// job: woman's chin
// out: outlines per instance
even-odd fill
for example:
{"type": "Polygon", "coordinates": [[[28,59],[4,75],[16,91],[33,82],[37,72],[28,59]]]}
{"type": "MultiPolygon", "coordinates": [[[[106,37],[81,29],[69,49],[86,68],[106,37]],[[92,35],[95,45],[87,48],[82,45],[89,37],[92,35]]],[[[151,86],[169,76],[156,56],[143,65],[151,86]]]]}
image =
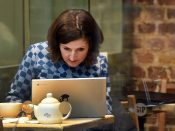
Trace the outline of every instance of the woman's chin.
{"type": "Polygon", "coordinates": [[[77,67],[79,64],[80,63],[68,63],[69,66],[73,68],[77,67]]]}

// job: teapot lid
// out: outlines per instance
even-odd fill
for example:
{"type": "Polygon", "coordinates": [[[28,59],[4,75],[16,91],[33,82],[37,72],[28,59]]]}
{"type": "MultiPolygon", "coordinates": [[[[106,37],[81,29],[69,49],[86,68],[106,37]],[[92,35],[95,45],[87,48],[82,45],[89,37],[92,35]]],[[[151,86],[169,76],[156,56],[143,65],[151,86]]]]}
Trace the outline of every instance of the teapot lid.
{"type": "Polygon", "coordinates": [[[46,99],[45,97],[41,102],[43,104],[48,104],[59,103],[59,101],[51,95],[53,94],[51,93],[47,93],[46,95],[46,99]]]}

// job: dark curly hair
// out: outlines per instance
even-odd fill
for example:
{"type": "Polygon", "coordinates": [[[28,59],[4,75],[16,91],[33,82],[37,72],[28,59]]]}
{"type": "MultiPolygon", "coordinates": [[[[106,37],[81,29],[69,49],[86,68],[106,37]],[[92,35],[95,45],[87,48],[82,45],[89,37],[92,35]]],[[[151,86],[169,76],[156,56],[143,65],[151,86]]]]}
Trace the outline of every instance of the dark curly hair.
{"type": "Polygon", "coordinates": [[[56,61],[62,60],[62,58],[60,50],[60,43],[65,44],[66,44],[72,41],[77,40],[81,38],[85,38],[89,44],[89,48],[87,56],[85,60],[84,59],[85,64],[89,65],[94,64],[99,53],[100,44],[103,42],[103,35],[101,30],[96,22],[92,16],[89,12],[82,9],[71,9],[63,12],[59,15],[49,28],[47,38],[48,42],[49,50],[51,54],[51,58],[53,62],[58,62],[56,61]]]}

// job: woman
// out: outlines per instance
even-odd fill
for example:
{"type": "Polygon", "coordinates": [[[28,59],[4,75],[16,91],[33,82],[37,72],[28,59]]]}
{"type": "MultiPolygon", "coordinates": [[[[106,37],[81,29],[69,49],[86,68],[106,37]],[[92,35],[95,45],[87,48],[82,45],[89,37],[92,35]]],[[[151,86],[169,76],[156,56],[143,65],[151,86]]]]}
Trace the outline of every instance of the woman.
{"type": "Polygon", "coordinates": [[[32,79],[48,79],[71,78],[94,77],[107,77],[107,102],[108,110],[107,114],[111,114],[112,111],[110,93],[110,85],[108,75],[108,67],[106,57],[99,55],[99,51],[100,45],[103,41],[103,35],[99,27],[94,19],[89,12],[81,9],[70,9],[72,10],[67,10],[60,14],[52,24],[49,29],[46,42],[37,43],[30,46],[24,57],[22,62],[17,73],[14,78],[13,83],[12,81],[10,92],[9,90],[8,95],[5,100],[11,102],[13,101],[18,102],[23,102],[31,99],[31,83],[32,79]]]}
{"type": "MultiPolygon", "coordinates": [[[[32,79],[48,79],[71,78],[94,77],[107,77],[107,101],[106,101],[108,109],[107,114],[112,114],[112,104],[110,94],[110,84],[108,74],[108,66],[106,58],[103,56],[99,55],[99,50],[100,46],[103,41],[103,35],[99,27],[94,19],[89,12],[81,9],[70,9],[72,10],[67,10],[60,14],[52,24],[49,29],[46,42],[37,43],[30,46],[24,57],[11,85],[11,88],[5,101],[14,102],[22,102],[26,101],[31,100],[31,83],[32,79]]],[[[124,123],[132,123],[132,121],[125,118],[121,115],[121,111],[120,109],[121,105],[118,101],[117,106],[118,108],[116,113],[114,110],[114,114],[117,114],[117,120],[115,128],[116,131],[127,131],[136,130],[135,126],[131,125],[127,125],[124,123]]],[[[109,130],[113,130],[108,128],[108,126],[105,126],[100,129],[89,129],[89,131],[96,130],[94,131],[109,130]]]]}

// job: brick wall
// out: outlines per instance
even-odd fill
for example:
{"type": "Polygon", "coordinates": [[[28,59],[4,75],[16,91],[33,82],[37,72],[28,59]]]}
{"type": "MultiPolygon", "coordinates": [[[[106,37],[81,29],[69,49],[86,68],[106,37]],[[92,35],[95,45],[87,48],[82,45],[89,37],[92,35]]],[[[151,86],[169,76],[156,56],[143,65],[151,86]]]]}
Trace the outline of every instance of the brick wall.
{"type": "MultiPolygon", "coordinates": [[[[135,90],[143,90],[143,85],[142,87],[141,79],[145,79],[147,82],[149,90],[154,91],[156,86],[155,80],[160,79],[164,79],[168,80],[169,93],[174,93],[175,87],[175,0],[123,0],[123,10],[124,14],[123,19],[123,30],[124,34],[123,41],[123,55],[127,57],[128,63],[127,70],[125,70],[125,73],[129,72],[129,74],[133,81],[132,85],[134,85],[132,88],[135,90]]],[[[150,127],[150,130],[156,130],[159,125],[156,120],[155,114],[154,116],[150,116],[147,121],[147,127],[150,127]],[[156,123],[149,123],[151,119],[156,123]],[[152,126],[149,125],[152,124],[152,126]]],[[[166,122],[167,126],[166,127],[172,130],[174,125],[169,121],[173,121],[167,118],[166,122]]],[[[146,130],[149,131],[149,129],[146,130]]]]}
{"type": "Polygon", "coordinates": [[[124,34],[123,43],[124,43],[123,47],[123,51],[126,54],[130,54],[128,59],[130,59],[130,73],[131,77],[135,80],[139,80],[142,78],[146,79],[148,82],[154,80],[161,78],[164,78],[168,80],[168,82],[175,82],[175,24],[175,0],[124,0],[124,17],[123,28],[124,34]]]}

